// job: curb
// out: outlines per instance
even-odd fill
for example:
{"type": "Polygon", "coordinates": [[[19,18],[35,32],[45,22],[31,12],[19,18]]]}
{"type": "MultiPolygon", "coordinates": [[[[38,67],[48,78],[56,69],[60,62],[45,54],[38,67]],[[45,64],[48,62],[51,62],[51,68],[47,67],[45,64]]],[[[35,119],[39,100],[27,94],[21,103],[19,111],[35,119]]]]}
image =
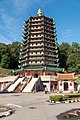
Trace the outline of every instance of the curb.
{"type": "Polygon", "coordinates": [[[69,101],[71,100],[67,101],[63,101],[59,102],[61,101],[55,101],[57,102],[49,100],[50,103],[54,103],[58,104],[63,103],[69,103],[80,102],[80,100],[73,100],[69,101]]]}

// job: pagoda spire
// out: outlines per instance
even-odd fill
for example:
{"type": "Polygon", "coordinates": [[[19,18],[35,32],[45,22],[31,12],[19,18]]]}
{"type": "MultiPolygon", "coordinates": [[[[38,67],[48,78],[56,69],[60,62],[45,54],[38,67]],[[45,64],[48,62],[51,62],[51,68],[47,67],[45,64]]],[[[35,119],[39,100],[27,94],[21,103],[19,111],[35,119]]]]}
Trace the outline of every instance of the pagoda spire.
{"type": "Polygon", "coordinates": [[[44,15],[43,14],[40,8],[39,7],[37,15],[40,16],[44,15]]]}

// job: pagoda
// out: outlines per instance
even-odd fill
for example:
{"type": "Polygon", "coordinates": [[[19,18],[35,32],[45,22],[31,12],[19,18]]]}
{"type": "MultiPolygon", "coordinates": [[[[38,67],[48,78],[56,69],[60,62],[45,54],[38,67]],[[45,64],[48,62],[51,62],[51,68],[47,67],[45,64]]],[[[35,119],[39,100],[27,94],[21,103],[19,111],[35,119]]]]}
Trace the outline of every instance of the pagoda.
{"type": "Polygon", "coordinates": [[[58,70],[58,72],[64,70],[61,68],[59,68],[59,62],[58,47],[56,35],[56,29],[54,21],[54,18],[50,18],[43,15],[42,11],[39,9],[37,15],[38,16],[30,16],[29,19],[24,22],[23,29],[23,38],[20,51],[19,62],[19,71],[22,71],[23,76],[28,76],[28,75],[32,76],[44,75],[54,75],[58,70]]]}

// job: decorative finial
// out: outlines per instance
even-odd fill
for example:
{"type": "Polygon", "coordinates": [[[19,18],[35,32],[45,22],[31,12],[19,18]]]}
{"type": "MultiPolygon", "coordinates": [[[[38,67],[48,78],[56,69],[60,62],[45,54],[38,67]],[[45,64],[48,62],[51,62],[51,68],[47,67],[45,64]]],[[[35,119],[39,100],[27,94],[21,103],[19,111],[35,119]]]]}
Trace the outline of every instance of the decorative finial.
{"type": "Polygon", "coordinates": [[[39,7],[38,14],[37,12],[38,16],[42,16],[42,12],[40,8],[39,7]]]}

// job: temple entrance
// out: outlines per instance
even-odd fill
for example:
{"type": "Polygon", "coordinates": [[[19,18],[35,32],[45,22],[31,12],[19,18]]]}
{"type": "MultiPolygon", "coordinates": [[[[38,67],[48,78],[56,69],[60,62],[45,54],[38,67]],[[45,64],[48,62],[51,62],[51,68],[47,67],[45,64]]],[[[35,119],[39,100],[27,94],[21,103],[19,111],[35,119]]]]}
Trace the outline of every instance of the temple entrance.
{"type": "Polygon", "coordinates": [[[64,91],[68,91],[68,82],[64,82],[64,91]]]}
{"type": "Polygon", "coordinates": [[[38,74],[36,74],[38,73],[34,74],[34,78],[38,78],[38,74]]]}

